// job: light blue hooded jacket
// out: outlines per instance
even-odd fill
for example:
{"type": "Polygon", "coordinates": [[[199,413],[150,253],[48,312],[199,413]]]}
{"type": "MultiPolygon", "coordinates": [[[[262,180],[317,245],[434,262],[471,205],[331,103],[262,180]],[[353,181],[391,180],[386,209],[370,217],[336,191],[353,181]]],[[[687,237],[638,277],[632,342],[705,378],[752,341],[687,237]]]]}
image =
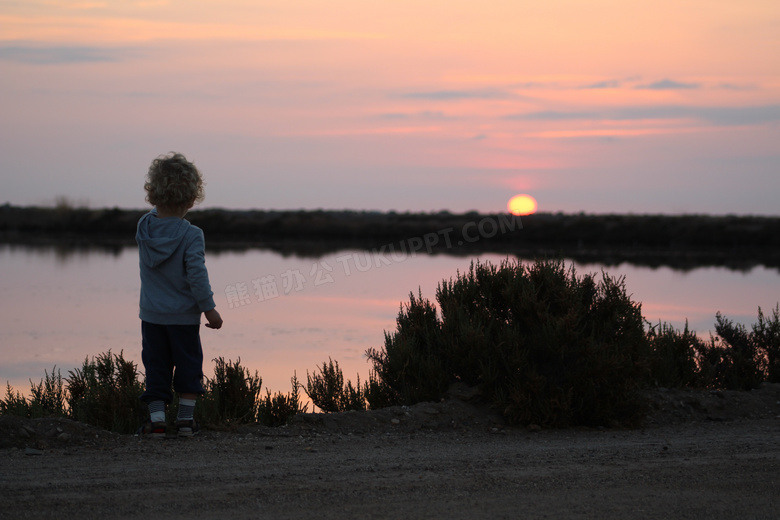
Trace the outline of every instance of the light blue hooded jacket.
{"type": "Polygon", "coordinates": [[[138,221],[136,240],[138,244],[141,283],[140,304],[140,319],[152,323],[166,325],[181,325],[200,324],[201,313],[215,307],[205,262],[205,242],[202,230],[184,219],[176,217],[159,218],[155,208],[138,221]]]}

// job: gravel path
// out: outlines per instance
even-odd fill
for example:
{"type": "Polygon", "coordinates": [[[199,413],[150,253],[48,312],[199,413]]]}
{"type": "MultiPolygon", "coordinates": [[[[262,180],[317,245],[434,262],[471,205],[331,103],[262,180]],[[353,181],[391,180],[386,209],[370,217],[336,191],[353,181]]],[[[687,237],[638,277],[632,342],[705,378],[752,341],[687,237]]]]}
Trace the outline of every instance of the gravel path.
{"type": "Polygon", "coordinates": [[[0,518],[228,518],[317,519],[370,518],[637,518],[780,519],[780,421],[770,397],[762,401],[768,409],[757,417],[736,419],[708,418],[677,395],[667,403],[679,402],[678,408],[694,414],[685,421],[671,420],[679,415],[661,406],[655,416],[668,419],[637,430],[532,430],[499,426],[492,416],[453,410],[443,403],[373,413],[305,416],[286,428],[245,427],[233,432],[206,431],[192,439],[140,440],[132,436],[110,434],[63,420],[27,422],[0,417],[0,438],[18,440],[19,430],[27,428],[30,441],[36,428],[49,428],[48,441],[35,441],[34,447],[4,447],[0,452],[0,518]]]}

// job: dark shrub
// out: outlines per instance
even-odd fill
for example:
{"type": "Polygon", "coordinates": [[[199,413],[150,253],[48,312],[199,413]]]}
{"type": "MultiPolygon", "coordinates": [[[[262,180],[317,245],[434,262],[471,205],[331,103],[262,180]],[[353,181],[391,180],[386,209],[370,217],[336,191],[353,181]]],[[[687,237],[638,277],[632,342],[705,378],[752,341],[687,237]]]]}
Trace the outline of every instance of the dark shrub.
{"type": "Polygon", "coordinates": [[[446,389],[451,379],[447,374],[446,364],[447,360],[446,352],[442,350],[440,338],[440,326],[434,306],[420,295],[418,299],[411,292],[409,304],[402,306],[397,318],[397,331],[392,334],[385,332],[385,350],[370,349],[365,353],[373,363],[374,371],[378,377],[388,389],[393,401],[406,404],[438,399],[446,389]]]}
{"type": "Polygon", "coordinates": [[[285,425],[298,413],[306,413],[308,405],[301,403],[300,394],[301,384],[298,382],[296,374],[291,378],[292,392],[288,394],[278,392],[272,395],[270,390],[267,389],[267,393],[264,399],[259,403],[258,416],[258,422],[266,426],[274,427],[285,425]]]}
{"type": "MultiPolygon", "coordinates": [[[[124,359],[122,353],[113,356],[110,351],[85,360],[81,368],[70,371],[64,386],[58,371],[46,372],[45,377],[39,384],[31,384],[31,397],[28,399],[7,384],[5,397],[0,402],[0,413],[25,417],[41,417],[51,415],[67,416],[76,420],[121,433],[133,433],[147,416],[146,406],[138,399],[144,390],[135,363],[124,359]]],[[[194,411],[198,420],[205,427],[222,427],[257,421],[270,426],[285,425],[294,414],[306,411],[307,405],[300,402],[300,384],[294,375],[292,379],[293,389],[290,394],[268,392],[264,400],[259,397],[262,380],[256,372],[254,376],[237,361],[233,362],[218,357],[215,361],[214,378],[205,380],[206,393],[199,401],[194,411]]],[[[175,418],[178,410],[178,395],[175,395],[167,414],[169,419],[175,418]]]]}
{"type": "Polygon", "coordinates": [[[66,415],[66,395],[61,374],[55,367],[50,375],[45,371],[44,379],[40,381],[37,385],[31,382],[31,395],[29,413],[30,417],[61,416],[66,415]]]}
{"type": "Polygon", "coordinates": [[[766,319],[760,307],[758,309],[758,322],[752,326],[753,336],[755,342],[761,356],[767,383],[780,383],[780,304],[773,309],[771,319],[766,319]]]}
{"type": "Polygon", "coordinates": [[[395,405],[399,403],[397,394],[391,390],[389,386],[377,375],[375,371],[370,370],[368,381],[364,383],[363,393],[369,410],[374,410],[384,408],[395,405]]]}
{"type": "Polygon", "coordinates": [[[647,334],[650,348],[649,359],[650,380],[655,385],[669,388],[706,386],[707,381],[702,373],[698,359],[698,354],[706,350],[706,343],[693,331],[689,331],[687,320],[682,333],[666,323],[660,323],[655,327],[650,328],[647,334]]]}
{"type": "Polygon", "coordinates": [[[28,401],[20,392],[13,389],[9,383],[6,384],[6,396],[0,402],[0,415],[9,415],[21,417],[31,417],[30,405],[28,401]]]}
{"type": "Polygon", "coordinates": [[[747,331],[746,327],[740,324],[736,324],[724,317],[718,312],[716,316],[715,330],[725,344],[722,348],[723,360],[722,375],[719,382],[725,388],[746,390],[757,388],[763,380],[760,355],[754,336],[747,331]]]}
{"type": "Polygon", "coordinates": [[[307,370],[307,387],[306,391],[313,404],[325,412],[339,412],[349,410],[366,410],[366,400],[358,377],[356,387],[349,380],[345,385],[343,374],[336,361],[329,358],[328,362],[318,367],[319,374],[310,375],[307,370]]]}
{"type": "Polygon", "coordinates": [[[626,295],[624,281],[603,274],[598,284],[590,274],[579,278],[573,268],[566,269],[562,261],[542,260],[527,266],[507,260],[497,267],[490,264],[472,263],[469,272],[440,284],[435,295],[442,315],[440,320],[433,303],[412,294],[409,302],[399,313],[396,333],[386,334],[385,350],[368,349],[367,353],[379,378],[406,404],[441,398],[449,385],[457,381],[479,386],[510,423],[537,423],[550,426],[632,424],[642,417],[645,405],[639,390],[644,374],[640,360],[647,347],[640,306],[626,295]]]}
{"type": "Polygon", "coordinates": [[[702,386],[738,390],[748,390],[756,388],[764,381],[780,382],[780,318],[777,307],[773,312],[772,319],[766,319],[759,306],[758,313],[758,322],[753,324],[751,332],[742,324],[735,324],[717,312],[715,328],[717,336],[711,336],[709,343],[704,345],[700,353],[702,386]]]}
{"type": "Polygon", "coordinates": [[[69,414],[72,419],[122,433],[130,433],[135,431],[143,414],[143,406],[138,397],[143,391],[143,386],[138,380],[137,366],[131,361],[124,359],[121,351],[119,355],[109,352],[96,355],[91,361],[87,358],[80,369],[69,371],[67,382],[69,414]]]}
{"type": "Polygon", "coordinates": [[[261,390],[262,380],[257,372],[252,376],[249,370],[240,364],[240,357],[235,363],[220,357],[213,360],[215,364],[213,379],[207,379],[205,384],[206,394],[201,398],[196,410],[197,417],[203,424],[226,425],[255,422],[258,414],[259,398],[261,390]]]}

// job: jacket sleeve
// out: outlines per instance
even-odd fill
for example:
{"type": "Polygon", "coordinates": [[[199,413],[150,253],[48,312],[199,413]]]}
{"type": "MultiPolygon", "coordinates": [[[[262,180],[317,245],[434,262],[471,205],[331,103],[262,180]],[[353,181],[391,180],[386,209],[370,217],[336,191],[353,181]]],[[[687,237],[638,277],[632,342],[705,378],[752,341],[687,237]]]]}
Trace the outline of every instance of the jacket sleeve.
{"type": "Polygon", "coordinates": [[[184,257],[186,274],[193,296],[197,302],[198,308],[202,311],[207,311],[216,307],[213,297],[213,293],[210,286],[208,274],[205,264],[205,240],[202,230],[196,228],[192,238],[187,245],[184,257]]]}

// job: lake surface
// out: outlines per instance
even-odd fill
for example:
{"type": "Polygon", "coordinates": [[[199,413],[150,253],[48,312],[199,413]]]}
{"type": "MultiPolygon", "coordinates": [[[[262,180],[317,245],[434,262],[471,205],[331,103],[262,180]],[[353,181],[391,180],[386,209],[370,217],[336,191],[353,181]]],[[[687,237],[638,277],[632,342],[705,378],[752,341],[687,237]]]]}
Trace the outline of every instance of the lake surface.
{"type": "MultiPolygon", "coordinates": [[[[289,257],[263,249],[238,252],[207,252],[207,264],[217,305],[225,324],[219,332],[201,327],[205,359],[204,372],[211,377],[214,357],[236,360],[262,376],[264,389],[288,392],[293,373],[305,384],[306,374],[331,358],[339,362],[346,378],[366,380],[370,367],[364,356],[365,349],[384,345],[384,331],[393,331],[400,304],[408,301],[411,290],[433,300],[437,283],[467,270],[472,259],[498,263],[507,256],[492,254],[469,257],[424,254],[378,257],[362,251],[344,251],[315,258],[289,257]]],[[[0,325],[0,384],[8,383],[28,395],[30,378],[36,383],[55,366],[65,375],[88,357],[110,350],[140,363],[140,322],[138,318],[139,280],[137,250],[131,246],[114,252],[57,250],[53,248],[0,245],[0,325]]],[[[715,311],[749,327],[756,319],[758,305],[768,314],[780,299],[780,275],[777,270],[757,267],[745,272],[711,267],[687,271],[622,265],[574,264],[580,274],[604,271],[613,276],[625,276],[627,288],[633,299],[642,303],[643,316],[652,322],[668,321],[680,329],[688,318],[689,327],[705,337],[714,329],[715,311]]]]}

